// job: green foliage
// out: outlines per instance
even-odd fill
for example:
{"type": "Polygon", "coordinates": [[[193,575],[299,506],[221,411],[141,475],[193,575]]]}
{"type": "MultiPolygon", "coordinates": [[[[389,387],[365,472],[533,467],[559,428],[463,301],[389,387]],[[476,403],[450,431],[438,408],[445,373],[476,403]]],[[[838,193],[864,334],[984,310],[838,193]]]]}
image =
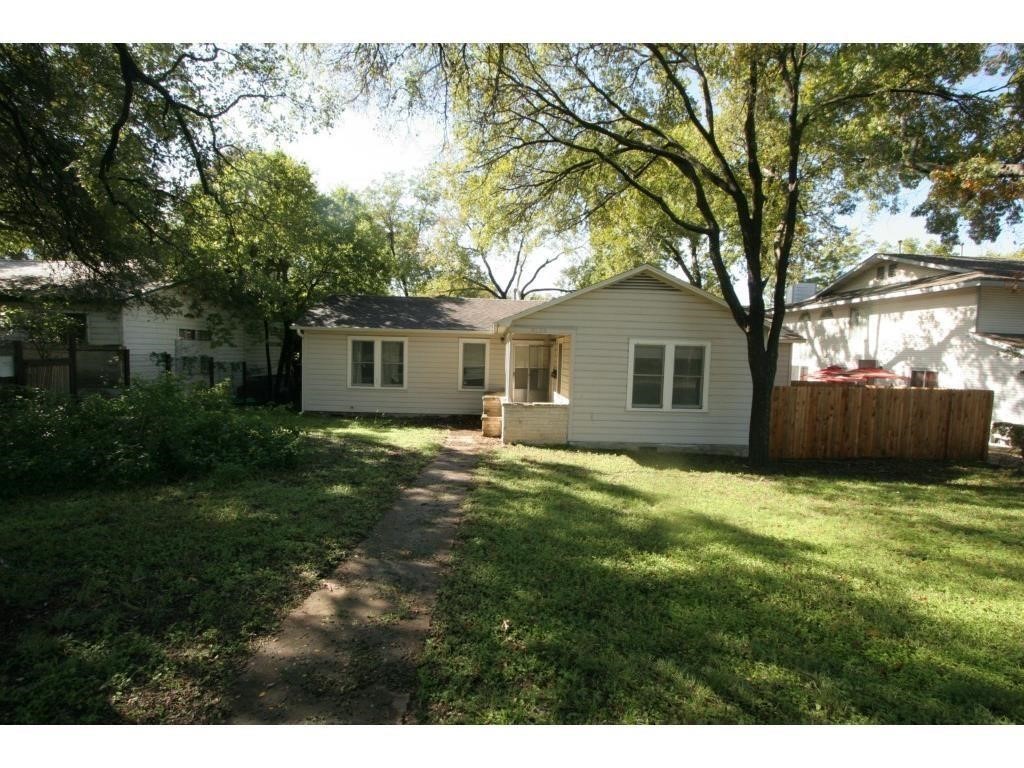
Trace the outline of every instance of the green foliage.
{"type": "Polygon", "coordinates": [[[1014,448],[1021,454],[1021,458],[1024,458],[1024,425],[1013,424],[1009,426],[1008,434],[1010,445],[1014,448]]]}
{"type": "Polygon", "coordinates": [[[211,191],[210,176],[222,163],[226,146],[246,146],[253,138],[238,130],[239,125],[257,126],[274,133],[290,122],[328,114],[327,103],[311,85],[297,51],[284,46],[256,45],[218,46],[211,44],[2,44],[0,50],[0,141],[7,149],[0,158],[0,205],[4,234],[0,248],[26,250],[51,258],[74,258],[104,273],[108,281],[137,287],[162,275],[165,258],[183,247],[172,212],[196,181],[211,191]]]}
{"type": "Polygon", "coordinates": [[[223,463],[242,465],[255,470],[291,466],[297,457],[297,433],[293,428],[270,421],[259,413],[233,408],[226,386],[188,389],[169,375],[150,383],[137,383],[116,398],[92,396],[80,401],[51,393],[13,388],[0,389],[0,494],[10,496],[92,486],[127,486],[204,475],[223,463]]]}
{"type": "Polygon", "coordinates": [[[274,632],[284,614],[314,588],[372,528],[404,482],[409,482],[436,451],[444,435],[437,429],[397,425],[388,421],[312,418],[278,410],[251,411],[250,416],[271,429],[299,432],[302,457],[300,466],[256,471],[242,464],[220,462],[208,477],[158,486],[56,493],[4,501],[0,522],[0,719],[5,723],[200,723],[222,719],[230,684],[250,652],[253,640],[274,632]]]}
{"type": "Polygon", "coordinates": [[[291,322],[325,295],[350,292],[376,292],[386,286],[389,275],[382,257],[382,234],[357,198],[341,189],[329,197],[318,192],[309,167],[280,152],[240,154],[215,178],[222,198],[215,201],[196,188],[183,218],[191,253],[176,264],[176,275],[191,285],[198,295],[228,309],[239,309],[248,317],[265,318],[275,323],[291,322]]]}
{"type": "Polygon", "coordinates": [[[77,320],[68,314],[66,302],[56,299],[37,297],[28,302],[9,305],[0,304],[0,337],[7,336],[22,337],[35,347],[40,357],[46,357],[49,348],[66,344],[69,333],[77,327],[77,320]]]}
{"type": "Polygon", "coordinates": [[[1024,677],[1020,639],[1024,630],[1020,545],[1024,532],[1023,483],[1015,473],[983,466],[957,467],[922,464],[796,464],[775,475],[749,474],[739,460],[641,451],[626,454],[522,448],[491,454],[467,503],[452,574],[442,588],[421,673],[420,723],[632,723],[1019,723],[1024,717],[1024,677]]]}

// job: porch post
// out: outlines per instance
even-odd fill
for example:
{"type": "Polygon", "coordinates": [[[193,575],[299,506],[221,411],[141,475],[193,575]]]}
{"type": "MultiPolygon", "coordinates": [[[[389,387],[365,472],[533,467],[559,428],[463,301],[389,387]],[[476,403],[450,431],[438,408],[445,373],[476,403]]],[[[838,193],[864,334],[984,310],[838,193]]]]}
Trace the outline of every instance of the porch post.
{"type": "Polygon", "coordinates": [[[510,331],[506,334],[505,341],[505,396],[509,402],[513,402],[513,391],[512,386],[513,382],[512,367],[513,360],[512,345],[512,332],[510,331]]]}

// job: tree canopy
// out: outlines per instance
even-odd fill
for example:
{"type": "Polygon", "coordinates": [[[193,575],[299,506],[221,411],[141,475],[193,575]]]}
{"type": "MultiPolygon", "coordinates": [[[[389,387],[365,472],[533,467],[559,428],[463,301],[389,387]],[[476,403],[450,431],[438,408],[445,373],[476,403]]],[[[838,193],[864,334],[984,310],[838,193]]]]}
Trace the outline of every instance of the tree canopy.
{"type": "Polygon", "coordinates": [[[0,49],[0,141],[6,149],[0,156],[0,248],[8,252],[27,251],[44,258],[71,258],[126,281],[145,282],[162,272],[164,255],[182,245],[176,237],[174,214],[196,183],[212,194],[213,178],[230,148],[253,144],[253,128],[273,129],[276,118],[285,114],[291,121],[327,114],[287,46],[143,44],[1,44],[0,49]]]}
{"type": "Polygon", "coordinates": [[[330,294],[363,293],[385,293],[392,270],[385,244],[385,235],[361,200],[342,188],[327,196],[318,191],[308,167],[279,152],[250,152],[237,154],[212,177],[220,193],[215,199],[196,187],[183,210],[183,228],[189,249],[175,264],[174,276],[190,285],[193,296],[232,311],[236,316],[261,319],[265,326],[261,329],[269,342],[271,330],[283,343],[277,366],[278,376],[289,380],[296,344],[290,325],[312,306],[330,294]]]}

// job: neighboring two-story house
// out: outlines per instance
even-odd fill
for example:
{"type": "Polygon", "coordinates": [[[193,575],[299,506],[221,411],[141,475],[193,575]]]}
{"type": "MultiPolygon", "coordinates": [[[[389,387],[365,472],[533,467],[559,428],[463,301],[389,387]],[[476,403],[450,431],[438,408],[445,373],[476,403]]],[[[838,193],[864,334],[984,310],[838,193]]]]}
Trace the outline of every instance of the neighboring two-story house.
{"type": "Polygon", "coordinates": [[[794,380],[807,371],[834,365],[853,367],[868,361],[906,377],[912,386],[992,389],[995,394],[993,421],[1024,424],[1024,261],[978,258],[957,258],[931,255],[876,253],[812,297],[788,306],[784,322],[805,339],[793,347],[794,380]]]}
{"type": "MultiPolygon", "coordinates": [[[[196,380],[230,379],[238,385],[242,379],[242,362],[249,378],[266,374],[266,349],[261,334],[247,330],[245,322],[224,312],[191,300],[187,287],[180,285],[153,286],[149,293],[159,299],[151,302],[112,299],[98,300],[92,296],[85,271],[65,261],[0,260],[0,306],[27,306],[47,298],[60,298],[64,313],[73,320],[72,331],[78,352],[75,363],[81,391],[100,390],[122,385],[125,371],[130,371],[130,380],[152,379],[165,370],[196,380]],[[127,367],[120,358],[122,352],[129,357],[127,367]]],[[[16,334],[10,338],[0,338],[0,383],[14,380],[15,364],[12,343],[24,335],[16,334]]],[[[48,379],[28,383],[43,387],[68,390],[68,372],[48,379]]],[[[39,355],[33,344],[25,343],[21,352],[30,361],[39,355]]],[[[280,346],[276,339],[271,347],[272,364],[276,364],[280,346]]]]}

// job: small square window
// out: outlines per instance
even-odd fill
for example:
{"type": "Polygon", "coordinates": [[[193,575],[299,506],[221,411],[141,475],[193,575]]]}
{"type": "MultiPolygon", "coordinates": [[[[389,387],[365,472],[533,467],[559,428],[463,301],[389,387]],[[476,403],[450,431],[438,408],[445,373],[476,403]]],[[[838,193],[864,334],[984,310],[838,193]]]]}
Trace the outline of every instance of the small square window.
{"type": "Polygon", "coordinates": [[[883,265],[877,267],[875,273],[877,279],[884,279],[886,275],[886,267],[883,265]]]}
{"type": "Polygon", "coordinates": [[[938,372],[929,370],[912,370],[910,386],[913,387],[938,388],[938,372]]]}

